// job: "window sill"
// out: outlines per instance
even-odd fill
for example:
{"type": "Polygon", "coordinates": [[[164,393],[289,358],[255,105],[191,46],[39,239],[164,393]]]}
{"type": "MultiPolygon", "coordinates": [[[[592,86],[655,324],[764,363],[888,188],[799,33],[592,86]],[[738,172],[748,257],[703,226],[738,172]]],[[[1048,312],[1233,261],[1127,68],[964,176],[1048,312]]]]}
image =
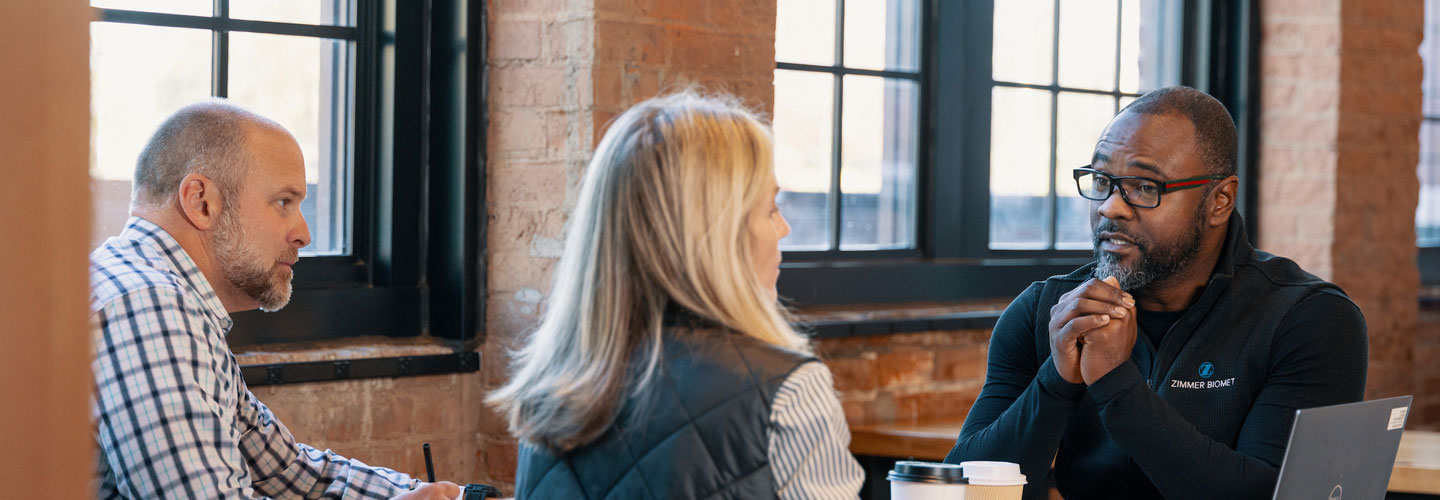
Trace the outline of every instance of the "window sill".
{"type": "Polygon", "coordinates": [[[781,296],[791,298],[800,308],[823,305],[898,304],[930,301],[949,303],[991,300],[998,297],[1013,298],[1032,283],[1052,276],[1067,274],[1091,261],[1088,256],[992,259],[954,259],[944,260],[922,259],[831,262],[789,262],[782,264],[777,286],[781,296]]]}
{"type": "Polygon", "coordinates": [[[813,332],[814,338],[832,338],[882,335],[898,333],[992,328],[1003,310],[1010,302],[1011,298],[997,298],[954,302],[921,302],[835,306],[811,306],[797,310],[795,316],[803,330],[813,332]]]}
{"type": "Polygon", "coordinates": [[[389,378],[479,371],[480,354],[457,349],[454,342],[432,337],[414,337],[402,338],[367,336],[335,340],[276,344],[246,345],[235,349],[235,357],[249,386],[257,386],[373,378],[389,378]]]}

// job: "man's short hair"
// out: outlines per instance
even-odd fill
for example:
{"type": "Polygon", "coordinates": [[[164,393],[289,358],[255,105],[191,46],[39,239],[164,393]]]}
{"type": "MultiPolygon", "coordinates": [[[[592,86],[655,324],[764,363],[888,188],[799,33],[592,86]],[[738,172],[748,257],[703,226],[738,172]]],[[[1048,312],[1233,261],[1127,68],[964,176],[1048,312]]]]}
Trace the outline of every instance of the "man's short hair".
{"type": "Polygon", "coordinates": [[[1204,92],[1186,86],[1172,86],[1154,90],[1145,94],[1122,109],[1120,113],[1129,112],[1150,115],[1179,115],[1189,120],[1194,125],[1197,146],[1208,171],[1213,174],[1236,175],[1237,153],[1237,133],[1233,119],[1222,103],[1204,92]]]}
{"type": "Polygon", "coordinates": [[[132,186],[132,207],[158,208],[168,203],[175,195],[183,178],[193,172],[205,175],[217,184],[223,199],[221,203],[222,209],[237,199],[249,153],[245,146],[250,127],[277,124],[267,119],[221,99],[186,105],[166,119],[153,134],[138,158],[132,186]]]}

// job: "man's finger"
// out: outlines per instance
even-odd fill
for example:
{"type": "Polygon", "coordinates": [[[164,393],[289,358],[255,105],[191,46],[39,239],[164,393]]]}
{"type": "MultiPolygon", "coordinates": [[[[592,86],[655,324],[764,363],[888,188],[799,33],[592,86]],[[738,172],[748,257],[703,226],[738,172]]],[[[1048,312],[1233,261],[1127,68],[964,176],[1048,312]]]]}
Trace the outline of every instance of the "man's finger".
{"type": "MultiPolygon", "coordinates": [[[[1085,298],[1114,304],[1118,306],[1134,307],[1134,299],[1130,294],[1106,281],[1093,279],[1075,290],[1079,292],[1074,298],[1085,298]]],[[[1115,280],[1111,276],[1108,280],[1115,280]]]]}
{"type": "Polygon", "coordinates": [[[1059,341],[1056,345],[1064,345],[1070,343],[1078,343],[1080,337],[1096,329],[1103,327],[1111,322],[1111,317],[1108,315],[1090,315],[1078,317],[1068,322],[1055,334],[1059,341]]]}

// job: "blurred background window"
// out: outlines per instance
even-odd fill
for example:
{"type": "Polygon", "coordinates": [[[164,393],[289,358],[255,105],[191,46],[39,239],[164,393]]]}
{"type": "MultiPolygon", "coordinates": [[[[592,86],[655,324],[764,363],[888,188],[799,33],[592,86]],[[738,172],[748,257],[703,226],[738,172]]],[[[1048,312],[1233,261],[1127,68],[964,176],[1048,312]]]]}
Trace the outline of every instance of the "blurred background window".
{"type": "Polygon", "coordinates": [[[94,204],[92,246],[119,232],[128,216],[131,182],[139,153],[159,123],[180,107],[212,97],[223,97],[282,124],[295,136],[304,156],[308,195],[301,207],[312,234],[312,243],[301,255],[348,255],[351,250],[351,207],[355,114],[355,0],[91,0],[99,20],[91,24],[92,185],[94,204]]]}
{"type": "Polygon", "coordinates": [[[1440,248],[1440,75],[1436,75],[1440,62],[1440,0],[1425,0],[1424,12],[1425,20],[1424,37],[1419,49],[1423,62],[1423,83],[1422,118],[1420,133],[1420,154],[1417,170],[1420,186],[1419,201],[1416,214],[1416,230],[1418,246],[1428,248],[1440,248]]]}

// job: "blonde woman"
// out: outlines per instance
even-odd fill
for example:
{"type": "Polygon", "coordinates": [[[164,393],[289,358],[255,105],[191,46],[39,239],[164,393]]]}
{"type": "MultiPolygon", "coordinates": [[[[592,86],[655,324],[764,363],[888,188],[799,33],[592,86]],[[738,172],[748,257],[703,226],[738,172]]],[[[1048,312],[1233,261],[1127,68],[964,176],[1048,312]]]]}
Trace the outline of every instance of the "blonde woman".
{"type": "Polygon", "coordinates": [[[586,171],[544,319],[515,359],[512,380],[489,397],[521,442],[516,485],[519,499],[856,498],[864,474],[847,449],[850,437],[828,370],[811,355],[806,339],[792,329],[776,300],[780,240],[790,229],[777,208],[770,133],[764,123],[731,100],[683,93],[642,102],[616,119],[600,143],[586,171]]]}

